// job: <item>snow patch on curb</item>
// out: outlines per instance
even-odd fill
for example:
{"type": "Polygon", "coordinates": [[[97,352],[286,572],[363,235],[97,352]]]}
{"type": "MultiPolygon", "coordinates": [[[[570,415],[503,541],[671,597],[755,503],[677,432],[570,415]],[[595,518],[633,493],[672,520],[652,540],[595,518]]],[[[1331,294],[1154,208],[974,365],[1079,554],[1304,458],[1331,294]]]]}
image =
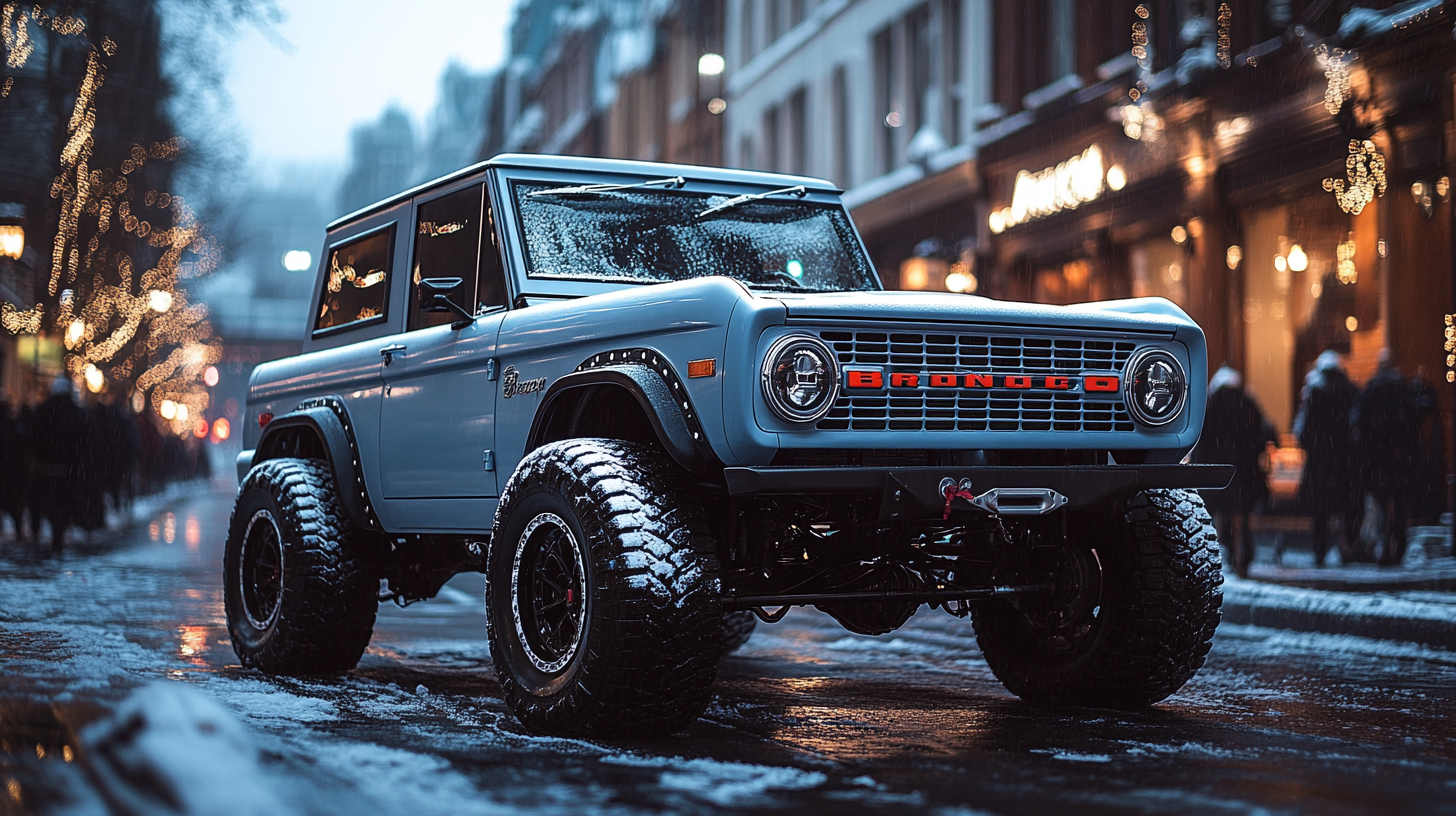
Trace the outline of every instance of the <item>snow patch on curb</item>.
{"type": "Polygon", "coordinates": [[[622,754],[605,756],[600,760],[604,764],[663,769],[657,782],[663,788],[687,793],[721,807],[735,807],[750,804],[770,791],[805,790],[819,787],[827,782],[826,774],[787,767],[774,767],[713,760],[655,757],[622,754]]]}
{"type": "Polygon", "coordinates": [[[1223,618],[1227,622],[1301,631],[1413,642],[1456,650],[1456,594],[1447,601],[1440,593],[1360,593],[1338,592],[1266,584],[1227,576],[1224,588],[1223,618]]]}

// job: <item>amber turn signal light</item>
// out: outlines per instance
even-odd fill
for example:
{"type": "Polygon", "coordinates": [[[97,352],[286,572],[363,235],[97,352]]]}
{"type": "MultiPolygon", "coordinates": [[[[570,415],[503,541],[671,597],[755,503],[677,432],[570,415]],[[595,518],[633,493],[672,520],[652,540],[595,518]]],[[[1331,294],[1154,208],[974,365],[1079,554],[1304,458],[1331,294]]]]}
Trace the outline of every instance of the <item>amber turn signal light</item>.
{"type": "Polygon", "coordinates": [[[714,376],[716,372],[716,358],[689,361],[688,366],[688,374],[689,378],[701,378],[714,376]]]}

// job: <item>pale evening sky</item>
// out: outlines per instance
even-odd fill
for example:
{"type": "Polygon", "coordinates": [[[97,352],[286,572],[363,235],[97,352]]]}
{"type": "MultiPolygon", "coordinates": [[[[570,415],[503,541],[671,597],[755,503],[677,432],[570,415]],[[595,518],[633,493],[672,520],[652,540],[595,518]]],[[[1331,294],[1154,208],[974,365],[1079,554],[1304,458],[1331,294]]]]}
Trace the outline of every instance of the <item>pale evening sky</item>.
{"type": "Polygon", "coordinates": [[[341,166],[347,159],[349,129],[357,122],[374,119],[393,100],[406,109],[418,126],[435,102],[440,74],[453,58],[474,71],[494,67],[501,63],[514,0],[436,0],[427,5],[385,0],[278,0],[286,18],[273,29],[293,47],[291,55],[253,28],[241,29],[231,52],[228,86],[236,116],[257,168],[313,163],[341,166]]]}

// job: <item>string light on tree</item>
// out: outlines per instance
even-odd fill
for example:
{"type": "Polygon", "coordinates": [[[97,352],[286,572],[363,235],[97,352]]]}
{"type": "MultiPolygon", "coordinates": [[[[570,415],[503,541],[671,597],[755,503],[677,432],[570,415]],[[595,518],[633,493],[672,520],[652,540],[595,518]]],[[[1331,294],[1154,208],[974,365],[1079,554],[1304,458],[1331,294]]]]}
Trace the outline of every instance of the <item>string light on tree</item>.
{"type": "Polygon", "coordinates": [[[221,347],[214,338],[205,305],[189,303],[177,281],[210,273],[221,260],[221,250],[181,197],[152,187],[156,176],[145,171],[147,164],[177,160],[185,146],[181,137],[136,139],[116,166],[96,166],[106,128],[98,129],[98,94],[106,82],[107,61],[120,51],[117,41],[101,36],[99,43],[87,39],[87,21],[71,15],[52,15],[41,6],[10,2],[0,8],[8,72],[24,67],[36,51],[32,29],[48,29],[59,37],[82,37],[87,47],[83,74],[72,95],[59,153],[60,171],[50,188],[57,216],[46,295],[53,300],[29,306],[0,302],[0,327],[13,334],[40,334],[49,329],[60,333],[64,342],[63,368],[74,380],[132,392],[132,405],[140,411],[149,403],[160,414],[201,416],[209,397],[199,381],[206,367],[221,360],[221,347]]]}

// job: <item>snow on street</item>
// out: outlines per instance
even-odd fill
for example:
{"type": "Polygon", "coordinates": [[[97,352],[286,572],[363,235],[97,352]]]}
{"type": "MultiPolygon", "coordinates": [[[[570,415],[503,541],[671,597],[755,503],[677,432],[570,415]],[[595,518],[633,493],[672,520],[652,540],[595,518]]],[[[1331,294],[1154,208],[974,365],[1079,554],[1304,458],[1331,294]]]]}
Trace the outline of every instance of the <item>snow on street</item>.
{"type": "Polygon", "coordinates": [[[938,813],[1262,812],[1279,813],[1456,813],[1456,653],[1405,644],[1224,625],[1205,669],[1179,694],[1147,712],[1045,709],[1022,704],[1004,691],[979,657],[968,622],[924,610],[904,629],[878,639],[851,635],[817,612],[795,609],[781,625],[761,625],[748,646],[722,663],[715,704],[689,732],[654,742],[611,744],[532,737],[504,710],[485,646],[481,575],[458,576],[436,600],[403,609],[383,605],[370,650],[358,670],[340,679],[279,679],[238,667],[223,621],[219,562],[232,494],[197,491],[109,542],[73,545],[59,561],[8,539],[0,543],[0,814],[40,811],[87,813],[123,807],[102,767],[104,735],[126,742],[125,717],[110,712],[128,705],[170,728],[189,715],[207,724],[179,766],[186,802],[233,801],[240,810],[279,800],[302,814],[404,811],[413,814],[716,812],[725,810],[938,813]],[[257,765],[239,764],[226,751],[256,752],[257,765]],[[176,692],[179,683],[207,698],[176,692]]]}

